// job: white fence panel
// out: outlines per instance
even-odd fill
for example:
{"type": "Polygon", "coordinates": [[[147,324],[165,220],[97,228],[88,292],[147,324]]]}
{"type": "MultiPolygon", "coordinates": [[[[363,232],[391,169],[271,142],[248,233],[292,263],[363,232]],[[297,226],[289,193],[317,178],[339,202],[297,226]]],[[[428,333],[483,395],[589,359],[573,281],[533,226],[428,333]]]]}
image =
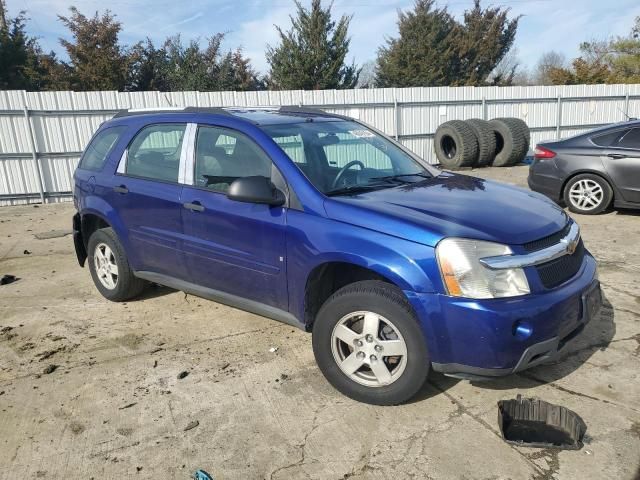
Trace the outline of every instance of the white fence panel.
{"type": "Polygon", "coordinates": [[[214,92],[44,92],[0,91],[0,205],[69,199],[72,187],[72,175],[81,152],[99,125],[110,118],[120,109],[135,108],[296,105],[313,106],[359,119],[396,138],[425,160],[434,164],[433,135],[440,124],[451,119],[490,118],[510,116],[522,118],[531,127],[533,144],[546,139],[570,136],[604,124],[622,121],[627,115],[640,117],[640,85],[578,85],[572,86],[499,87],[451,87],[306,91],[214,92]]]}

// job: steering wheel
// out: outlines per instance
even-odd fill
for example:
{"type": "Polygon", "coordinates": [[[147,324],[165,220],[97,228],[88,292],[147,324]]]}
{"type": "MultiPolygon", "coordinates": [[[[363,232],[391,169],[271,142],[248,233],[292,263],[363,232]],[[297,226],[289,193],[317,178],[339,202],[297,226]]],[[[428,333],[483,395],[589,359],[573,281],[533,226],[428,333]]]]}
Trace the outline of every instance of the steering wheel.
{"type": "Polygon", "coordinates": [[[352,167],[356,165],[360,166],[360,169],[363,170],[365,169],[365,165],[361,161],[357,160],[349,161],[344,167],[342,167],[336,176],[332,184],[331,189],[335,189],[346,172],[348,170],[352,167]]]}

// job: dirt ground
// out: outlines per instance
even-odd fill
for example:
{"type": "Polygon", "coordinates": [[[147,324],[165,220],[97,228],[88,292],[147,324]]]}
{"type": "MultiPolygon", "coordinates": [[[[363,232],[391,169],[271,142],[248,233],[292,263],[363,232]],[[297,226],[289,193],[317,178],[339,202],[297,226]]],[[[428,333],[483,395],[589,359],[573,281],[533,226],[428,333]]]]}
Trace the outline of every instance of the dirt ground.
{"type": "MultiPolygon", "coordinates": [[[[577,216],[587,246],[598,260],[606,303],[600,314],[569,347],[570,355],[561,362],[488,383],[470,383],[435,374],[412,404],[395,407],[374,407],[349,400],[333,390],[314,365],[310,335],[280,323],[165,288],[150,289],[142,299],[121,304],[110,303],[97,294],[87,269],[78,268],[69,233],[72,204],[0,208],[0,274],[14,274],[21,280],[0,287],[0,478],[111,479],[133,478],[186,479],[200,467],[219,479],[585,479],[636,479],[640,471],[640,213],[616,211],[598,217],[577,216]],[[496,401],[519,395],[538,397],[576,410],[589,426],[583,450],[571,451],[512,447],[500,439],[496,401]]],[[[466,173],[524,185],[527,167],[476,170],[466,173]]]]}

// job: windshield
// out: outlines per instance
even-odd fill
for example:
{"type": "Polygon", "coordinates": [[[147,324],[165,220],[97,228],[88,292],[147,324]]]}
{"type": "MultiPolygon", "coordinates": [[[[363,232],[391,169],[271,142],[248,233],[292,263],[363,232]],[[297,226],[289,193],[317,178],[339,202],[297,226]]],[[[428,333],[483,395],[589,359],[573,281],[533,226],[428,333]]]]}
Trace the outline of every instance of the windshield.
{"type": "Polygon", "coordinates": [[[349,121],[328,121],[314,122],[308,121],[303,123],[262,126],[263,130],[281,147],[318,190],[327,195],[340,195],[375,189],[390,188],[398,185],[417,182],[437,175],[437,170],[427,168],[393,142],[358,123],[349,121]]]}

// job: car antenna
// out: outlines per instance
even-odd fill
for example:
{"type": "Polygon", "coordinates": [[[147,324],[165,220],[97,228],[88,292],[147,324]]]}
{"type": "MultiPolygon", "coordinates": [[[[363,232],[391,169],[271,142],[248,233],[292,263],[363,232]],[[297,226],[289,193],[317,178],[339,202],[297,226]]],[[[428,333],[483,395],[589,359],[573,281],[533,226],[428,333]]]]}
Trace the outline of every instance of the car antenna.
{"type": "Polygon", "coordinates": [[[167,102],[168,103],[170,107],[175,107],[175,106],[170,100],[166,92],[163,92],[164,97],[167,102]]]}
{"type": "Polygon", "coordinates": [[[627,121],[634,121],[638,120],[638,118],[629,116],[628,114],[619,107],[616,108],[627,118],[627,121]]]}

